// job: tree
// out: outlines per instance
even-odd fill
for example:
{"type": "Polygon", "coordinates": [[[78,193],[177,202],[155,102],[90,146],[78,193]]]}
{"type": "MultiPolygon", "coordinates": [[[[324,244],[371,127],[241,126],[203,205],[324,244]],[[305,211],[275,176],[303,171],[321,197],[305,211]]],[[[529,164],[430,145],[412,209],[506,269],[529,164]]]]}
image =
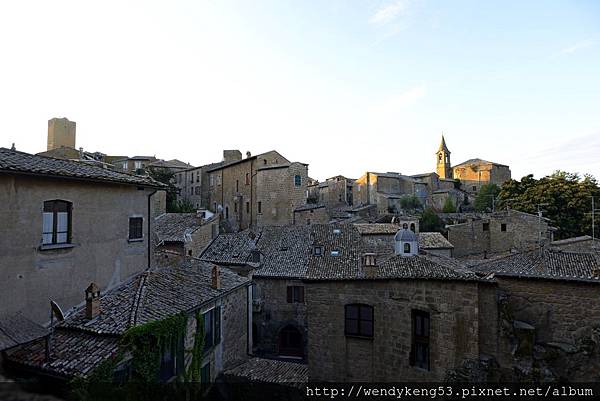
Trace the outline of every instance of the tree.
{"type": "Polygon", "coordinates": [[[408,196],[403,196],[400,200],[400,205],[402,209],[407,210],[414,210],[421,209],[422,205],[418,197],[414,195],[406,195],[408,196]]]}
{"type": "Polygon", "coordinates": [[[420,220],[420,231],[427,232],[442,232],[444,226],[441,220],[436,213],[430,206],[424,210],[420,220]]]}
{"type": "Polygon", "coordinates": [[[450,196],[448,196],[443,206],[442,212],[445,213],[455,213],[456,211],[456,207],[450,196]]]}
{"type": "Polygon", "coordinates": [[[480,212],[493,211],[494,207],[494,202],[498,195],[500,191],[500,187],[495,184],[485,184],[482,185],[478,194],[476,197],[474,204],[475,209],[480,212]]]}
{"type": "Polygon", "coordinates": [[[174,184],[174,179],[175,173],[169,169],[162,167],[156,168],[150,168],[147,170],[150,177],[164,184],[168,185],[166,192],[166,211],[170,213],[175,213],[179,212],[179,206],[177,201],[177,197],[179,190],[174,184]]]}
{"type": "Polygon", "coordinates": [[[582,178],[577,174],[557,171],[551,175],[537,180],[531,175],[523,177],[521,181],[511,180],[503,185],[499,194],[498,207],[511,207],[518,210],[530,213],[537,213],[538,204],[543,212],[543,216],[549,218],[553,226],[557,227],[556,239],[560,239],[583,235],[591,235],[591,195],[600,200],[600,188],[595,178],[590,175],[586,175],[582,178]]]}

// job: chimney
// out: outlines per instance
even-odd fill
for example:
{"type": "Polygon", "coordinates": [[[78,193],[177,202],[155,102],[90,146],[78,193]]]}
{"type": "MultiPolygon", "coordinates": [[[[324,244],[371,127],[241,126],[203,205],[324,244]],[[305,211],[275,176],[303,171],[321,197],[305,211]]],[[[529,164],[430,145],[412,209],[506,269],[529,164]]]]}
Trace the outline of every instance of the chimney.
{"type": "Polygon", "coordinates": [[[101,313],[100,306],[100,289],[96,284],[92,282],[85,291],[86,309],[86,319],[91,320],[97,317],[101,313]]]}
{"type": "Polygon", "coordinates": [[[83,159],[84,154],[83,147],[80,147],[79,150],[79,158],[82,159],[83,159]]]}
{"type": "Polygon", "coordinates": [[[213,265],[211,276],[212,280],[211,287],[214,289],[221,289],[220,276],[219,268],[217,265],[213,265]]]}
{"type": "Polygon", "coordinates": [[[363,267],[364,275],[368,278],[370,278],[375,277],[377,272],[376,255],[375,253],[365,253],[363,256],[363,267]]]}
{"type": "Polygon", "coordinates": [[[246,157],[249,158],[251,157],[251,152],[249,151],[246,152],[246,157]]]}

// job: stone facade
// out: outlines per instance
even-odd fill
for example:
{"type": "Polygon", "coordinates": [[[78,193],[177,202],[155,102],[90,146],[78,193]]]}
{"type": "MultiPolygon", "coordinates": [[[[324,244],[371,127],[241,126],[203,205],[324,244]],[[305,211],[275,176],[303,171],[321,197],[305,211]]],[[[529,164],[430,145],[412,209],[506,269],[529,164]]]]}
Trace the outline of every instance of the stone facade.
{"type": "Polygon", "coordinates": [[[153,221],[154,215],[160,213],[160,203],[152,202],[149,217],[149,196],[154,190],[150,188],[139,190],[135,185],[121,185],[39,177],[0,174],[0,202],[5,206],[0,213],[2,223],[0,243],[1,264],[0,275],[0,291],[3,295],[3,311],[10,313],[19,311],[29,318],[40,323],[46,322],[49,316],[49,299],[55,300],[65,311],[83,302],[83,289],[92,281],[98,284],[103,291],[115,286],[132,275],[147,268],[149,263],[149,221],[153,221]],[[72,244],[64,247],[42,247],[43,212],[44,202],[58,199],[72,203],[72,244]],[[142,239],[138,241],[129,241],[129,217],[143,217],[142,239]]]}
{"type": "Polygon", "coordinates": [[[312,205],[308,204],[304,207],[297,208],[294,211],[294,215],[293,224],[307,225],[312,224],[326,224],[329,220],[329,215],[325,206],[323,205],[312,205]]]}
{"type": "Polygon", "coordinates": [[[306,164],[295,162],[291,163],[275,150],[252,157],[249,156],[245,159],[236,160],[207,169],[209,185],[208,191],[209,207],[213,212],[220,213],[227,228],[233,231],[241,230],[251,227],[260,227],[266,225],[279,225],[292,224],[294,220],[294,210],[306,203],[308,176],[308,169],[306,164]]]}
{"type": "MultiPolygon", "coordinates": [[[[306,184],[308,176],[308,169],[307,165],[295,162],[288,165],[280,166],[259,167],[256,176],[256,210],[253,221],[253,226],[260,227],[267,225],[281,225],[292,224],[294,221],[294,213],[295,209],[306,204],[306,184]]],[[[250,204],[247,200],[245,207],[245,211],[250,210],[250,204]]]]}
{"type": "Polygon", "coordinates": [[[329,178],[324,182],[318,184],[318,197],[319,203],[325,205],[330,210],[346,206],[353,206],[353,188],[355,180],[344,177],[344,176],[339,175],[334,177],[329,178]]]}
{"type": "Polygon", "coordinates": [[[375,281],[306,282],[306,296],[308,311],[309,349],[309,376],[312,381],[351,381],[385,382],[390,381],[443,381],[448,371],[461,365],[465,359],[479,359],[480,347],[480,332],[485,331],[480,325],[481,320],[479,302],[481,288],[491,284],[442,281],[414,280],[375,281]],[[430,313],[430,371],[410,365],[411,341],[411,316],[413,309],[430,313]],[[344,335],[344,305],[355,303],[370,305],[374,308],[374,333],[372,339],[344,335]]]}
{"type": "Polygon", "coordinates": [[[523,375],[534,374],[537,368],[542,377],[572,381],[598,380],[600,376],[600,301],[598,297],[599,283],[589,283],[503,277],[497,277],[498,288],[501,301],[500,316],[504,329],[499,339],[497,358],[501,366],[508,367],[518,366],[523,375]],[[524,335],[517,329],[530,326],[524,335]],[[513,322],[524,322],[520,326],[513,322]]]}
{"type": "Polygon", "coordinates": [[[471,193],[478,193],[482,185],[487,184],[495,184],[500,186],[505,182],[511,179],[511,172],[508,166],[479,159],[472,159],[453,167],[453,178],[460,181],[464,190],[471,193]]]}
{"type": "Polygon", "coordinates": [[[76,124],[74,121],[70,121],[66,118],[53,118],[48,121],[47,149],[48,151],[64,147],[75,148],[76,144],[76,124]]]}
{"type": "Polygon", "coordinates": [[[447,226],[448,232],[448,239],[454,246],[454,256],[457,257],[476,254],[506,252],[512,249],[519,250],[530,249],[537,246],[539,240],[538,229],[540,230],[542,243],[547,243],[552,240],[552,232],[548,224],[548,220],[543,218],[539,220],[537,216],[513,210],[508,210],[494,213],[468,217],[466,222],[447,226]]]}
{"type": "Polygon", "coordinates": [[[308,337],[306,319],[307,308],[304,302],[288,302],[287,293],[289,286],[304,286],[301,280],[278,278],[254,277],[253,281],[254,285],[253,304],[254,304],[253,331],[256,336],[254,340],[254,351],[259,355],[271,357],[290,357],[280,349],[282,329],[291,326],[301,334],[302,340],[302,353],[293,357],[304,358],[307,353],[307,345],[308,337]]]}
{"type": "Polygon", "coordinates": [[[400,201],[403,196],[418,196],[424,189],[420,187],[419,183],[415,178],[402,175],[398,173],[381,173],[367,172],[355,181],[353,192],[353,200],[355,206],[370,205],[372,204],[377,205],[377,210],[379,214],[385,214],[392,213],[400,209],[400,201]]]}
{"type": "MultiPolygon", "coordinates": [[[[211,382],[224,371],[248,360],[250,348],[251,334],[248,330],[248,326],[252,319],[248,312],[250,308],[249,301],[250,286],[245,286],[237,289],[225,296],[201,308],[202,313],[219,306],[221,313],[221,341],[206,353],[202,363],[203,367],[210,363],[210,370],[211,382]]],[[[196,332],[196,317],[190,315],[188,319],[188,328],[185,343],[186,349],[193,349],[194,339],[196,332]]],[[[190,367],[192,354],[187,354],[185,363],[186,369],[190,367]]]]}

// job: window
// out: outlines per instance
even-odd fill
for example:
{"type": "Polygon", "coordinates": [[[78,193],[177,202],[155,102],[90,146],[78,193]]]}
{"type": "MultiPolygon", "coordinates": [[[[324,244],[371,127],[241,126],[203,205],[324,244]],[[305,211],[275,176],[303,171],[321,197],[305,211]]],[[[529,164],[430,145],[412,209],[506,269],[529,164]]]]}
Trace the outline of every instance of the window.
{"type": "Polygon", "coordinates": [[[135,240],[142,239],[143,237],[143,218],[141,217],[130,217],[129,220],[129,240],[135,240]]]}
{"type": "Polygon", "coordinates": [[[333,234],[337,235],[341,234],[341,229],[335,228],[337,229],[333,229],[333,234]]]}
{"type": "Polygon", "coordinates": [[[288,325],[281,330],[279,334],[279,354],[282,356],[303,357],[303,338],[301,332],[296,328],[294,326],[288,325]]]}
{"type": "Polygon", "coordinates": [[[315,256],[322,256],[323,251],[323,247],[319,246],[315,246],[314,248],[314,252],[313,252],[315,256]]]}
{"type": "Polygon", "coordinates": [[[134,166],[135,170],[138,170],[142,168],[142,162],[140,161],[134,161],[134,166]]]}
{"type": "Polygon", "coordinates": [[[200,186],[196,186],[195,189],[195,195],[200,195],[201,191],[201,187],[200,186]]]}
{"type": "Polygon", "coordinates": [[[228,219],[229,217],[229,209],[227,205],[225,208],[225,218],[228,219]]]}
{"type": "Polygon", "coordinates": [[[262,203],[263,202],[259,201],[257,203],[257,208],[258,214],[261,214],[262,212],[262,203]]]}
{"type": "Polygon", "coordinates": [[[360,304],[351,304],[345,306],[345,335],[352,336],[358,336],[372,338],[373,336],[373,307],[368,305],[360,304]]]}
{"type": "Polygon", "coordinates": [[[267,160],[265,159],[263,159],[263,165],[267,165],[267,160]]]}
{"type": "Polygon", "coordinates": [[[340,251],[338,250],[332,250],[331,252],[331,256],[335,256],[336,257],[340,255],[340,251]]]}
{"type": "Polygon", "coordinates": [[[245,184],[248,185],[250,184],[250,173],[246,173],[245,176],[245,184]]]}
{"type": "Polygon", "coordinates": [[[221,335],[221,321],[220,306],[216,306],[216,307],[208,311],[203,314],[205,338],[204,336],[204,352],[207,353],[214,346],[220,343],[221,335]]]}
{"type": "Polygon", "coordinates": [[[294,185],[297,186],[301,186],[301,184],[302,180],[300,175],[295,175],[294,178],[294,185]]]}
{"type": "Polygon", "coordinates": [[[43,205],[43,216],[42,239],[42,243],[45,245],[60,244],[67,244],[71,243],[72,211],[72,205],[70,202],[59,200],[54,200],[50,201],[45,201],[43,205]]]}
{"type": "Polygon", "coordinates": [[[477,188],[474,184],[474,186],[472,186],[472,190],[475,191],[477,190],[477,188]]]}
{"type": "Polygon", "coordinates": [[[238,204],[237,202],[238,201],[234,202],[234,212],[237,213],[238,211],[238,204]]]}
{"type": "Polygon", "coordinates": [[[248,200],[246,203],[246,213],[250,213],[250,204],[248,200]]]}
{"type": "Polygon", "coordinates": [[[487,223],[483,223],[482,230],[485,231],[489,231],[489,222],[485,222],[487,223]]]}
{"type": "Polygon", "coordinates": [[[304,287],[302,286],[288,286],[287,289],[287,302],[290,303],[304,303],[304,287]]]}
{"type": "Polygon", "coordinates": [[[408,229],[408,224],[407,223],[403,223],[403,229],[408,229]]]}
{"type": "Polygon", "coordinates": [[[506,223],[502,223],[501,226],[501,230],[502,232],[506,232],[507,230],[507,225],[506,223]]]}
{"type": "Polygon", "coordinates": [[[200,173],[198,172],[196,172],[196,182],[198,183],[200,180],[200,173]]]}
{"type": "Polygon", "coordinates": [[[428,312],[413,310],[412,313],[412,342],[410,358],[410,365],[423,369],[430,370],[430,316],[428,312]]]}
{"type": "Polygon", "coordinates": [[[205,385],[206,383],[210,383],[211,379],[210,368],[210,360],[208,363],[201,367],[200,378],[201,385],[205,385]]]}
{"type": "Polygon", "coordinates": [[[414,223],[411,223],[410,228],[411,231],[415,232],[416,228],[414,223]]]}
{"type": "Polygon", "coordinates": [[[239,192],[239,180],[236,180],[236,192],[239,192]]]}
{"type": "Polygon", "coordinates": [[[178,374],[183,373],[184,359],[184,344],[183,335],[178,338],[161,344],[161,358],[160,362],[159,375],[161,382],[166,382],[178,374]]]}
{"type": "Polygon", "coordinates": [[[210,175],[209,182],[211,187],[215,185],[215,177],[214,175],[210,175]]]}
{"type": "Polygon", "coordinates": [[[411,247],[410,243],[404,243],[404,248],[403,250],[405,254],[410,254],[411,252],[411,247]]]}

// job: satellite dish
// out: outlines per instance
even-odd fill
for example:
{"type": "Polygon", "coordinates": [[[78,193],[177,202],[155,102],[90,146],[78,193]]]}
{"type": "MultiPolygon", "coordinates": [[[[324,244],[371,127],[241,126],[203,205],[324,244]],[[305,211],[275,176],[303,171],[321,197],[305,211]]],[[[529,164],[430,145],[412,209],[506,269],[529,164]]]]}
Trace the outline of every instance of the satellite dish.
{"type": "Polygon", "coordinates": [[[59,305],[54,301],[50,300],[51,305],[52,313],[56,317],[58,321],[64,321],[65,319],[64,314],[61,309],[59,305]]]}

